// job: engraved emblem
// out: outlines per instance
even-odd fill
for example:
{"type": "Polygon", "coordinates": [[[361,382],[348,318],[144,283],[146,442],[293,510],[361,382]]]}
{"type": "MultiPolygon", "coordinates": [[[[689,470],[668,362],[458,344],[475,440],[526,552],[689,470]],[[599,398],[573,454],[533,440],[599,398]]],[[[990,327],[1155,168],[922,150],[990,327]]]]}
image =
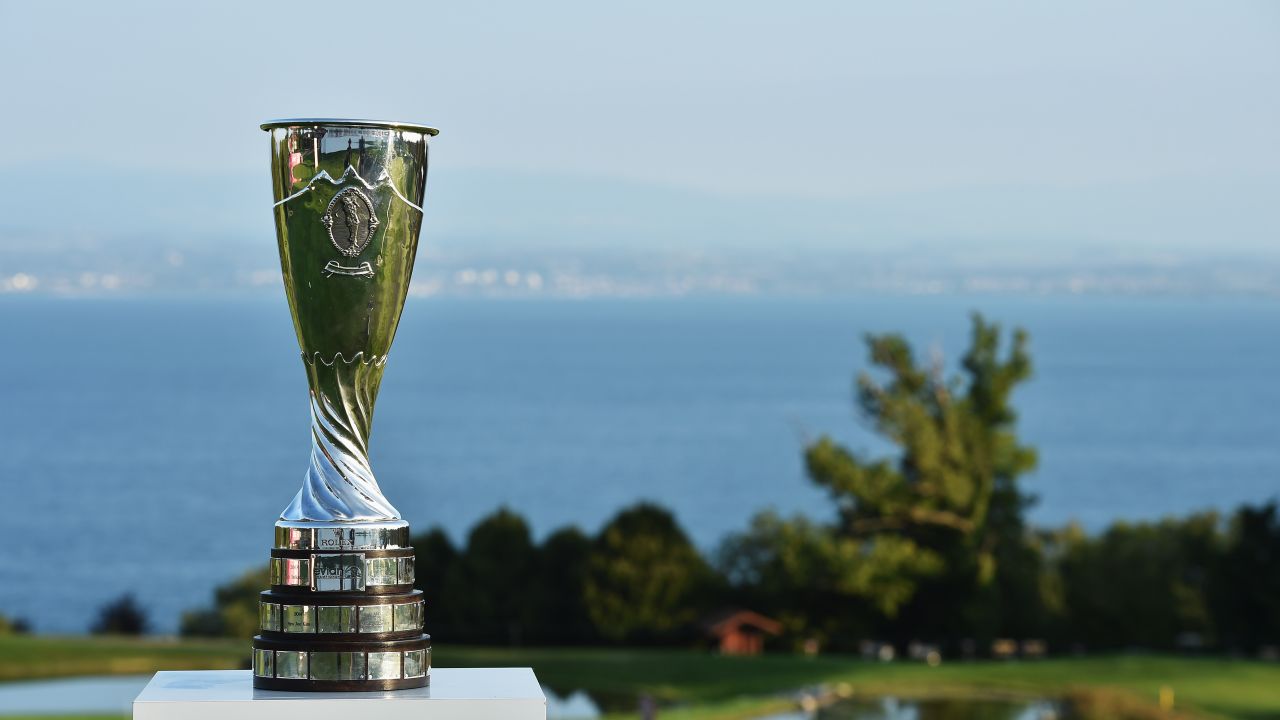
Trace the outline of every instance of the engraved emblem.
{"type": "Polygon", "coordinates": [[[321,592],[346,591],[364,591],[366,584],[364,569],[364,557],[360,554],[344,553],[342,554],[315,554],[311,556],[314,570],[312,587],[314,591],[321,592]]]}
{"type": "Polygon", "coordinates": [[[379,224],[372,202],[368,196],[356,187],[349,187],[340,191],[333,197],[321,219],[327,230],[333,244],[343,255],[354,258],[360,254],[368,244],[379,224]]]}

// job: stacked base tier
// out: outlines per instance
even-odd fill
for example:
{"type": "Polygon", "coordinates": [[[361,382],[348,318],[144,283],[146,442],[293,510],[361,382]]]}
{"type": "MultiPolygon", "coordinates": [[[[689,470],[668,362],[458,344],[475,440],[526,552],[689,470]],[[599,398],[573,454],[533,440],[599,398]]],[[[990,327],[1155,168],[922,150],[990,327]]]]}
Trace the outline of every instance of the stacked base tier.
{"type": "Polygon", "coordinates": [[[414,558],[406,522],[370,524],[278,524],[270,562],[271,587],[260,596],[260,633],[253,641],[254,688],[301,691],[369,691],[423,687],[429,683],[430,636],[423,633],[424,606],[421,592],[414,589],[414,558]]]}

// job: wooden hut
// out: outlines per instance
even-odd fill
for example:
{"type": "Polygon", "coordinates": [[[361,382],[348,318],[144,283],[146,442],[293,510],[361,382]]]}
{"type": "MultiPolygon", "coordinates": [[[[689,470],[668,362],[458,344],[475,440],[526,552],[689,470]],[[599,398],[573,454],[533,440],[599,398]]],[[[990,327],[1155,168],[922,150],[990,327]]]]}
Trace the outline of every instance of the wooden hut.
{"type": "Polygon", "coordinates": [[[717,640],[720,654],[731,655],[759,655],[763,650],[765,636],[778,636],[782,629],[781,623],[749,610],[727,610],[709,619],[705,624],[708,633],[717,640]]]}

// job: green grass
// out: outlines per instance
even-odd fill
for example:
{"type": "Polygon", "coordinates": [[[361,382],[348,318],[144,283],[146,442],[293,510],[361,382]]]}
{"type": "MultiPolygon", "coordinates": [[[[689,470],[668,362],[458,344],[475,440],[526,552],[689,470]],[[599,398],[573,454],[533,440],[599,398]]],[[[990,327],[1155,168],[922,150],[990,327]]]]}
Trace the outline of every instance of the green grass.
{"type": "Polygon", "coordinates": [[[87,675],[146,674],[159,670],[230,669],[247,667],[249,651],[247,642],[218,640],[198,641],[73,636],[61,637],[26,635],[0,636],[0,681],[87,675]]]}
{"type": "MultiPolygon", "coordinates": [[[[1280,664],[1238,660],[1125,655],[1023,662],[951,662],[935,668],[913,663],[874,664],[839,655],[811,658],[783,655],[746,658],[721,657],[693,651],[636,649],[497,649],[442,645],[435,650],[433,663],[441,667],[532,666],[541,681],[559,693],[583,689],[602,701],[608,710],[629,711],[640,693],[648,693],[669,707],[661,713],[662,720],[738,720],[791,706],[786,693],[805,686],[845,684],[850,692],[863,695],[894,694],[901,696],[1007,694],[1017,697],[1059,697],[1080,692],[1139,709],[1153,709],[1161,686],[1173,688],[1176,708],[1196,716],[1255,720],[1280,717],[1280,664]]],[[[76,675],[143,674],[162,669],[207,669],[244,667],[248,656],[246,641],[168,641],[113,638],[0,636],[0,680],[76,675]]]]}

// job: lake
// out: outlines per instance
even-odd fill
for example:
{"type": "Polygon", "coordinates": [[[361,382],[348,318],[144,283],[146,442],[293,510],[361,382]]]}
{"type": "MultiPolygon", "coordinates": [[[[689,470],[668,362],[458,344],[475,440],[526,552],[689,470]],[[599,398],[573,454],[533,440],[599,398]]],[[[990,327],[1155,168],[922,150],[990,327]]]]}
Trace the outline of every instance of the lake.
{"type": "MultiPolygon", "coordinates": [[[[886,450],[853,412],[852,378],[865,364],[864,332],[902,331],[925,353],[937,350],[953,362],[966,346],[970,310],[1029,329],[1036,376],[1015,395],[1023,437],[1040,449],[1041,466],[1023,485],[1040,498],[1030,517],[1042,526],[1078,521],[1093,531],[1118,518],[1150,518],[1267,500],[1280,490],[1280,306],[1276,299],[974,296],[558,301],[410,299],[384,381],[372,438],[372,464],[388,496],[417,530],[438,523],[459,540],[476,520],[504,504],[526,516],[539,537],[566,523],[594,530],[623,505],[645,498],[670,506],[698,545],[709,549],[763,508],[827,517],[829,503],[805,479],[800,456],[805,442],[826,433],[868,453],[886,450]]],[[[3,530],[14,539],[0,558],[0,613],[29,619],[40,632],[83,632],[103,601],[133,590],[162,632],[175,630],[181,611],[208,602],[212,588],[266,559],[273,522],[300,485],[309,449],[306,385],[283,294],[249,298],[68,300],[0,297],[0,392],[0,483],[5,495],[3,530]]]]}
{"type": "Polygon", "coordinates": [[[841,701],[814,714],[814,720],[1056,720],[1062,713],[1054,703],[1042,700],[1030,701],[999,700],[974,698],[956,699],[950,698],[902,699],[891,697],[841,701]]]}

